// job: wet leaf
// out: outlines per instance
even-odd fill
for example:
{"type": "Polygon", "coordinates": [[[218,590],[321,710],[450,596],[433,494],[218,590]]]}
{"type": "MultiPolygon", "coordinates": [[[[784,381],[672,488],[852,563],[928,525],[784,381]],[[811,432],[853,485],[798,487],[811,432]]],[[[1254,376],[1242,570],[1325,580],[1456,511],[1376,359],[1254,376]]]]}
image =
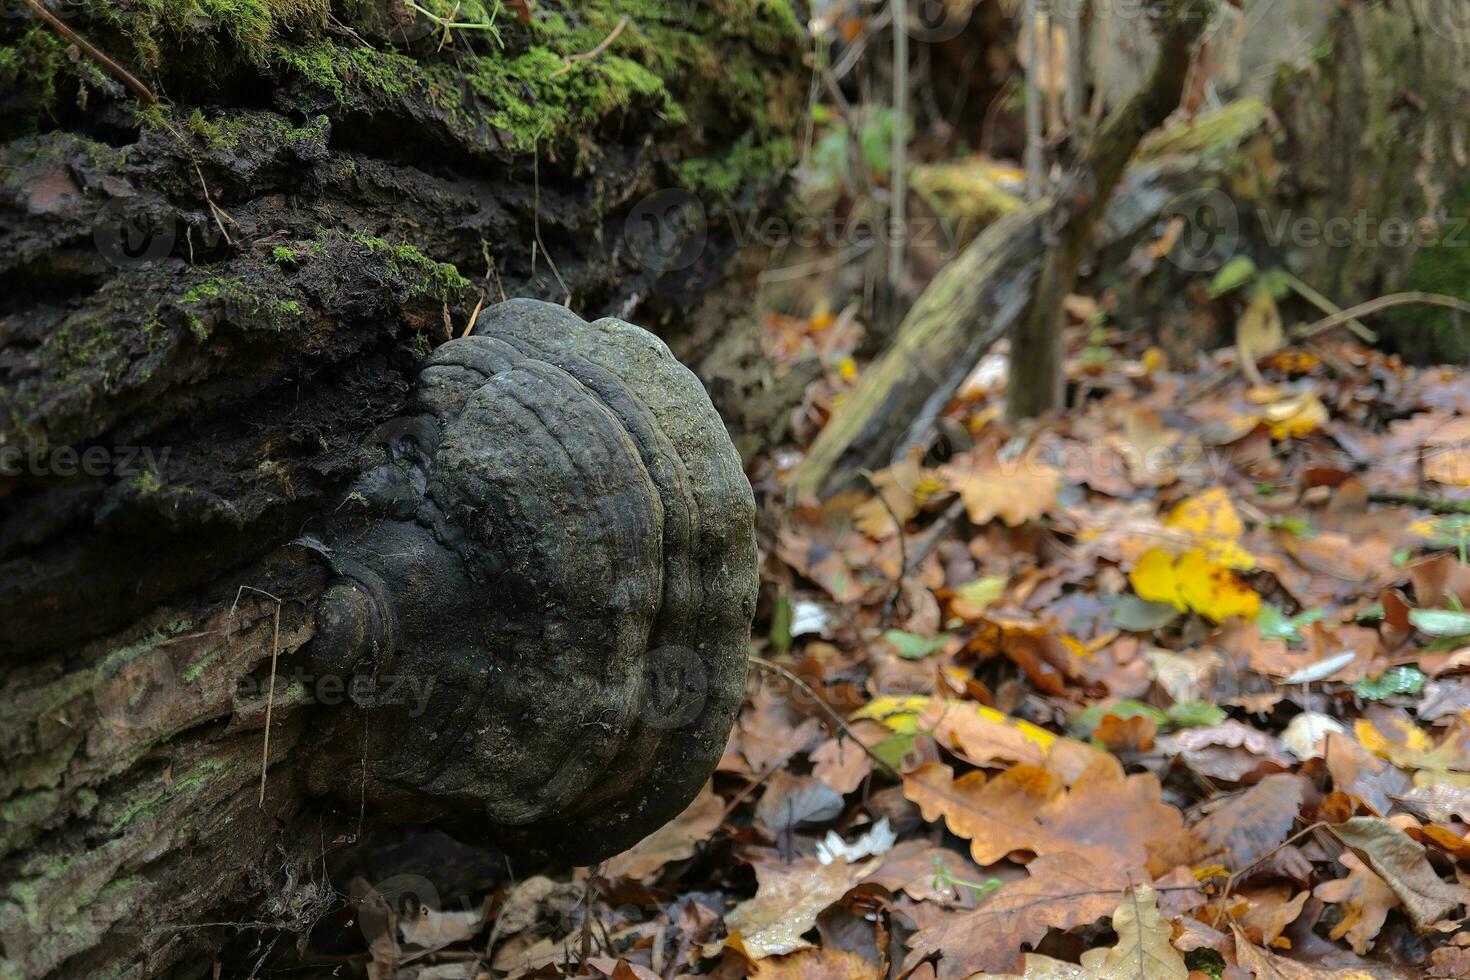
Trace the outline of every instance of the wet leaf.
{"type": "Polygon", "coordinates": [[[706,948],[705,955],[714,956],[727,944],[753,960],[793,952],[813,945],[802,935],[814,928],[818,914],[841,899],[853,886],[882,866],[882,858],[876,858],[863,864],[851,865],[841,862],[824,865],[814,860],[805,860],[786,865],[756,864],[755,869],[758,885],[755,897],[740,904],[724,918],[728,933],[726,940],[706,948]]]}

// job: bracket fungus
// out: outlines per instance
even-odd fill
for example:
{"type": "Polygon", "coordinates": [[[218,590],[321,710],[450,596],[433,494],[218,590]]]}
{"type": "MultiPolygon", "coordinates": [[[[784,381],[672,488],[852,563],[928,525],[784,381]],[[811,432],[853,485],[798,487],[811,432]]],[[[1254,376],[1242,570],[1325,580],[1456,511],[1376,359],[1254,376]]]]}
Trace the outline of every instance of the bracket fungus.
{"type": "Polygon", "coordinates": [[[742,698],[757,583],[753,495],[723,425],[697,379],[650,333],[614,318],[588,323],[559,305],[513,299],[484,312],[471,335],[446,342],[424,360],[409,413],[382,426],[374,439],[376,463],[358,479],[317,545],[336,576],[319,601],[311,658],[320,669],[375,681],[347,688],[357,710],[367,711],[367,760],[324,760],[313,777],[318,786],[401,822],[433,821],[458,836],[586,865],[626,848],[681,811],[713,771],[742,698]],[[406,677],[423,697],[394,697],[406,677]]]}

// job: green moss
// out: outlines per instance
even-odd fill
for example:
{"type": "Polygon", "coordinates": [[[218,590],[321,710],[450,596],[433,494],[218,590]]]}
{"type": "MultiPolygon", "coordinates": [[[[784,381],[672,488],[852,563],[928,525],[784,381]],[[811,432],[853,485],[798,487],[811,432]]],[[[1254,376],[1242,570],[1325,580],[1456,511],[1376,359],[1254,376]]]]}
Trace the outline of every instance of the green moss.
{"type": "Polygon", "coordinates": [[[469,280],[462,276],[453,265],[432,260],[412,245],[393,245],[383,239],[354,233],[350,238],[351,243],[366,249],[374,258],[385,263],[391,271],[406,280],[416,294],[430,293],[438,297],[445,297],[470,285],[469,280]]]}
{"type": "Polygon", "coordinates": [[[746,185],[755,177],[783,172],[795,162],[797,155],[795,144],[790,138],[781,137],[757,146],[742,142],[723,155],[686,160],[674,165],[674,172],[682,185],[692,190],[705,192],[722,200],[733,198],[741,187],[746,185]]]}
{"type": "Polygon", "coordinates": [[[293,264],[296,260],[296,254],[293,249],[286,246],[278,246],[273,247],[271,253],[273,260],[279,264],[286,265],[293,264]]]}
{"type": "Polygon", "coordinates": [[[1141,158],[1154,158],[1167,155],[1233,153],[1250,135],[1258,131],[1265,122],[1266,106],[1262,101],[1252,98],[1242,98],[1229,103],[1215,111],[1173,124],[1146,137],[1138,150],[1141,158]]]}
{"type": "MultiPolygon", "coordinates": [[[[1414,256],[1401,289],[1443,294],[1470,301],[1470,179],[1461,182],[1445,202],[1446,220],[1414,256]]],[[[1436,362],[1463,364],[1470,360],[1470,317],[1449,309],[1424,305],[1412,305],[1391,309],[1384,314],[1385,339],[1408,359],[1419,363],[1436,362]]]]}

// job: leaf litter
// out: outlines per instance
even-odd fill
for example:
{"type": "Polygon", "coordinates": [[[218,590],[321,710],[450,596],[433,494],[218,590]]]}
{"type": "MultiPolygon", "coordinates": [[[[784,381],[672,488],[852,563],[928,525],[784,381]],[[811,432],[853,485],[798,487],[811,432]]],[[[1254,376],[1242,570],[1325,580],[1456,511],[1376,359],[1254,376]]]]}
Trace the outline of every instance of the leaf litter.
{"type": "Polygon", "coordinates": [[[1203,356],[1185,370],[1121,338],[1106,363],[1072,364],[1091,394],[1071,412],[1024,432],[1006,428],[997,391],[969,385],[944,409],[943,424],[969,441],[948,459],[913,452],[832,501],[789,500],[783,481],[851,379],[813,384],[797,446],[754,460],[749,471],[761,500],[764,585],[751,651],[788,675],[752,669],[746,701],[714,778],[679,818],[601,868],[564,873],[557,889],[541,878],[532,902],[508,884],[467,916],[436,915],[400,928],[406,950],[442,938],[479,954],[497,976],[737,977],[1322,978],[1470,975],[1470,639],[1468,523],[1388,498],[1467,499],[1461,415],[1470,372],[1414,370],[1352,341],[1317,341],[1332,357],[1297,357],[1263,304],[1238,342],[1275,351],[1257,372],[1193,395],[1235,352],[1203,356]]]}

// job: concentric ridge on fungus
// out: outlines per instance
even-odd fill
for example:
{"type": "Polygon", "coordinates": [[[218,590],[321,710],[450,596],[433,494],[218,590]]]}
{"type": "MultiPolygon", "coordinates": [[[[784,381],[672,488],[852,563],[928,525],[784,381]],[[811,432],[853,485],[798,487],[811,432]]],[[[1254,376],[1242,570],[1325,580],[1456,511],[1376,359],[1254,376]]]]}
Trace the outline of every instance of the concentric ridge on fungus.
{"type": "MultiPolygon", "coordinates": [[[[392,820],[435,820],[452,832],[586,864],[628,847],[682,809],[713,770],[742,697],[748,633],[757,590],[753,495],[723,426],[698,381],[655,336],[615,318],[588,323],[559,305],[512,299],[482,314],[472,335],[447,342],[423,361],[411,413],[380,428],[381,461],[360,478],[337,514],[323,550],[339,577],[320,599],[314,658],[326,668],[375,678],[353,697],[368,715],[367,801],[392,820]]],[[[320,780],[357,798],[359,772],[327,772],[320,780]]]]}

